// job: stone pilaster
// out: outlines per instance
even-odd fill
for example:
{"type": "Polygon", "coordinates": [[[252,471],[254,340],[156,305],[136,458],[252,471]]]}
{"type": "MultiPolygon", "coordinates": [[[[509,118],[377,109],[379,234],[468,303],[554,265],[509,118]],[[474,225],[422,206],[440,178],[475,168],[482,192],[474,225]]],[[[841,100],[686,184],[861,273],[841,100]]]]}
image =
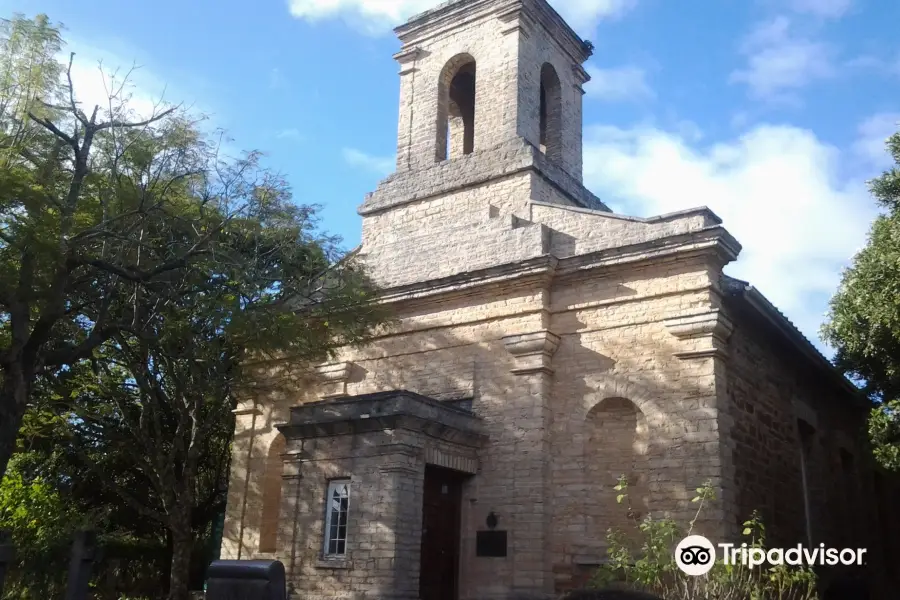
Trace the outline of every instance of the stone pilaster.
{"type": "Polygon", "coordinates": [[[707,443],[717,443],[719,450],[719,467],[708,474],[714,483],[718,502],[709,508],[707,519],[711,522],[710,526],[720,530],[708,533],[728,539],[738,539],[740,516],[738,512],[735,477],[734,452],[735,443],[731,432],[734,425],[734,411],[729,403],[727,395],[727,377],[728,341],[734,329],[732,322],[719,310],[715,310],[667,319],[664,324],[668,330],[679,342],[674,355],[682,361],[684,370],[688,372],[695,383],[695,392],[699,411],[714,411],[715,418],[714,431],[696,431],[697,441],[708,435],[707,443]]]}
{"type": "Polygon", "coordinates": [[[394,600],[417,600],[419,589],[420,552],[422,529],[422,514],[424,467],[420,449],[400,444],[384,447],[383,463],[378,469],[379,485],[384,501],[379,504],[377,512],[382,522],[391,524],[388,529],[375,534],[375,555],[380,552],[390,553],[391,559],[375,559],[379,573],[389,585],[379,597],[394,600]]]}
{"type": "Polygon", "coordinates": [[[253,474],[253,464],[257,419],[262,413],[254,398],[246,398],[239,402],[237,407],[232,411],[235,415],[235,431],[232,446],[232,454],[223,537],[220,553],[223,559],[246,559],[250,550],[246,541],[248,525],[247,520],[248,507],[251,513],[254,507],[251,501],[250,481],[253,474]]]}
{"type": "Polygon", "coordinates": [[[279,520],[277,534],[276,554],[278,559],[282,561],[286,568],[286,580],[292,584],[296,575],[298,555],[297,550],[299,528],[298,517],[301,510],[309,510],[310,506],[301,506],[302,460],[303,460],[302,445],[301,441],[294,441],[282,457],[282,479],[281,502],[279,509],[279,520]]]}
{"type": "Polygon", "coordinates": [[[518,461],[512,478],[516,507],[513,517],[513,529],[510,533],[510,554],[513,559],[513,592],[551,596],[554,591],[554,580],[552,570],[552,557],[546,550],[551,538],[550,530],[552,517],[548,491],[550,483],[550,446],[552,369],[552,357],[559,345],[560,337],[547,330],[503,337],[507,351],[515,358],[511,372],[516,375],[519,383],[514,393],[509,396],[511,423],[515,437],[513,450],[518,461]]]}

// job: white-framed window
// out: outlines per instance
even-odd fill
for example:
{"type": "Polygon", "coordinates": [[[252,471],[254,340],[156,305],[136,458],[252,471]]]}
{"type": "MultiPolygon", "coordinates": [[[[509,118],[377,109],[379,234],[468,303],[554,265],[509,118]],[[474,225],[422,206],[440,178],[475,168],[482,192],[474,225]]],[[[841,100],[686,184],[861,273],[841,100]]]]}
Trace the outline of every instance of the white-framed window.
{"type": "Polygon", "coordinates": [[[323,555],[327,557],[341,557],[346,556],[347,548],[347,535],[350,494],[350,480],[345,478],[340,480],[333,480],[329,482],[326,499],[325,529],[323,555]]]}

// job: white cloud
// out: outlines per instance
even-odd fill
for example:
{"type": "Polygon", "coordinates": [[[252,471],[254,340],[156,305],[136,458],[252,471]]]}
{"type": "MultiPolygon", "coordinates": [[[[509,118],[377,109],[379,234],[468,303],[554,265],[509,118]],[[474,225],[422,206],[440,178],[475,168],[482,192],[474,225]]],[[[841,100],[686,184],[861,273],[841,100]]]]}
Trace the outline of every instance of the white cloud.
{"type": "Polygon", "coordinates": [[[287,128],[277,132],[275,136],[277,140],[278,139],[286,139],[301,140],[305,138],[297,128],[287,128]]]}
{"type": "MultiPolygon", "coordinates": [[[[341,18],[354,27],[370,35],[379,35],[389,32],[392,27],[400,24],[414,15],[437,6],[442,0],[288,0],[289,9],[292,16],[314,22],[328,19],[341,18]]],[[[552,0],[551,3],[569,23],[575,29],[589,33],[600,20],[616,18],[631,10],[637,4],[637,0],[552,0]]]]}
{"type": "Polygon", "coordinates": [[[865,243],[866,234],[877,210],[860,181],[840,181],[839,174],[843,153],[821,141],[812,132],[791,126],[757,125],[732,139],[712,145],[698,145],[673,132],[646,126],[624,129],[609,127],[588,128],[585,138],[585,182],[617,212],[648,216],[704,205],[711,208],[744,247],[737,262],[725,268],[730,275],[748,280],[788,315],[811,340],[818,341],[818,330],[829,301],[839,282],[841,269],[865,243]]]}
{"type": "Polygon", "coordinates": [[[786,17],[780,16],[759,25],[743,40],[739,50],[747,59],[747,66],[732,73],[731,82],[747,83],[753,96],[759,99],[789,101],[795,100],[793,92],[815,81],[833,76],[835,72],[832,62],[834,51],[828,44],[794,33],[791,29],[791,22],[786,17]]]}
{"type": "Polygon", "coordinates": [[[846,14],[853,4],[853,0],[790,0],[787,5],[796,12],[824,18],[839,18],[846,14]]]}
{"type": "Polygon", "coordinates": [[[551,0],[550,3],[573,28],[588,36],[601,20],[611,20],[619,18],[633,9],[637,6],[637,0],[551,0]]]}
{"type": "Polygon", "coordinates": [[[353,148],[342,148],[342,155],[345,162],[351,166],[369,171],[379,175],[386,175],[393,171],[395,164],[395,158],[374,156],[353,148]]]}
{"type": "Polygon", "coordinates": [[[635,66],[626,66],[610,68],[600,68],[589,65],[587,71],[591,78],[584,87],[587,98],[616,102],[650,98],[654,96],[653,91],[647,82],[645,71],[635,66]]]}
{"type": "Polygon", "coordinates": [[[116,94],[112,106],[116,118],[135,121],[145,119],[174,105],[179,105],[198,119],[197,127],[217,143],[222,156],[237,158],[244,154],[229,137],[220,134],[217,128],[219,124],[210,106],[191,94],[189,86],[170,85],[162,75],[143,65],[130,56],[79,40],[69,40],[65,49],[57,59],[68,65],[69,52],[75,52],[71,71],[76,100],[80,108],[89,115],[95,106],[99,104],[98,121],[110,119],[110,94],[116,94]]]}
{"type": "Polygon", "coordinates": [[[893,158],[888,154],[885,144],[887,138],[900,130],[900,112],[885,112],[872,115],[861,123],[858,128],[858,136],[853,146],[854,152],[864,161],[874,169],[885,169],[893,164],[893,158]]]}
{"type": "Polygon", "coordinates": [[[95,106],[100,106],[99,114],[109,118],[110,96],[115,95],[113,110],[126,103],[134,118],[147,118],[160,108],[160,103],[167,100],[166,86],[160,79],[147,69],[135,64],[133,60],[124,60],[113,53],[96,48],[80,42],[69,42],[67,50],[58,57],[61,62],[67,63],[69,51],[75,52],[71,70],[74,92],[81,109],[89,115],[95,106]]]}
{"type": "Polygon", "coordinates": [[[874,71],[878,74],[890,76],[900,76],[900,53],[898,53],[892,58],[887,58],[871,55],[861,55],[849,60],[844,64],[848,67],[853,68],[869,69],[874,71]]]}

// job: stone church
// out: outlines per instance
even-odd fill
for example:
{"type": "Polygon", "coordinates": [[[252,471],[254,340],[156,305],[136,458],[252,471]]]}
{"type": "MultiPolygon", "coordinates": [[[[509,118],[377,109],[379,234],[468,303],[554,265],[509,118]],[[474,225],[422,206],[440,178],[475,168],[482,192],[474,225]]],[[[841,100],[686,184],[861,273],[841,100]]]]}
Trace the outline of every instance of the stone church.
{"type": "Polygon", "coordinates": [[[643,218],[616,214],[582,185],[582,102],[592,44],[580,38],[544,0],[456,0],[420,14],[397,28],[400,100],[396,168],[362,203],[362,255],[398,322],[366,348],[344,350],[335,362],[314,366],[315,380],[298,386],[295,394],[259,394],[238,406],[222,558],[276,558],[284,562],[296,598],[470,600],[552,596],[581,585],[605,559],[605,532],[631,523],[613,488],[625,474],[633,516],[670,514],[684,523],[695,515],[694,490],[709,480],[717,496],[703,511],[696,529],[715,542],[740,541],[741,523],[759,509],[773,543],[868,548],[864,577],[880,581],[900,557],[895,539],[880,533],[896,530],[893,481],[873,468],[863,430],[868,404],[788,319],[751,285],[722,273],[742,249],[715,214],[705,207],[643,218]]]}

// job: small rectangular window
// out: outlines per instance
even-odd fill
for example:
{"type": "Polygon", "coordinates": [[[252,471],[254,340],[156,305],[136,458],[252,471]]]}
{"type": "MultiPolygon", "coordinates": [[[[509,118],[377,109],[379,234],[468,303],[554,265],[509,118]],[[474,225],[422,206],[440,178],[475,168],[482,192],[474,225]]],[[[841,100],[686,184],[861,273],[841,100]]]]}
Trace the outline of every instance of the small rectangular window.
{"type": "Polygon", "coordinates": [[[350,480],[344,479],[329,482],[326,500],[324,555],[328,557],[341,557],[346,556],[347,530],[350,494],[350,480]]]}

